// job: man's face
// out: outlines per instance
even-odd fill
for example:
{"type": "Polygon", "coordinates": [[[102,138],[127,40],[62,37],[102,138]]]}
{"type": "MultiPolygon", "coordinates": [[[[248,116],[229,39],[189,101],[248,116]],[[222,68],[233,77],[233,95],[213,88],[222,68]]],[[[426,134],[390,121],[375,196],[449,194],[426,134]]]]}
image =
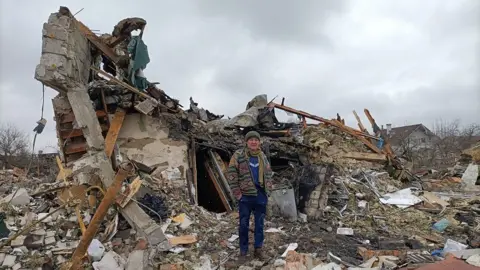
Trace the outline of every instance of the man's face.
{"type": "Polygon", "coordinates": [[[260,147],[260,140],[256,138],[253,137],[253,138],[248,139],[247,144],[247,146],[249,149],[254,151],[259,149],[260,147]]]}

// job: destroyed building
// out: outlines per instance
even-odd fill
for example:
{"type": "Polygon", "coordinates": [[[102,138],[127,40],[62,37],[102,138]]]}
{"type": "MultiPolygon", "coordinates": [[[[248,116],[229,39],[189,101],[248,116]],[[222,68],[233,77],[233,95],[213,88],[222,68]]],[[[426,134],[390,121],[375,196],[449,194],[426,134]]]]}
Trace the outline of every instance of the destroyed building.
{"type": "MultiPolygon", "coordinates": [[[[15,269],[87,269],[210,269],[225,268],[238,251],[236,204],[226,180],[226,166],[234,151],[244,146],[244,133],[254,129],[262,135],[262,145],[274,172],[274,187],[270,203],[272,214],[266,220],[266,244],[271,261],[251,262],[250,269],[339,269],[343,266],[361,269],[398,269],[403,266],[420,266],[442,260],[447,252],[452,252],[460,264],[474,263],[480,247],[480,204],[476,182],[479,174],[477,148],[465,154],[464,162],[448,172],[427,172],[422,175],[413,174],[393,152],[387,138],[368,133],[357,114],[358,129],[347,126],[338,113],[336,119],[327,119],[285,106],[285,98],[279,104],[261,94],[246,102],[246,111],[230,119],[201,108],[191,97],[188,110],[142,74],[150,60],[147,46],[142,40],[147,22],[140,18],[128,18],[115,25],[111,34],[96,35],[85,25],[73,17],[68,8],[62,7],[43,26],[42,53],[34,78],[59,93],[52,101],[60,153],[59,171],[56,183],[39,184],[33,188],[16,189],[2,199],[2,232],[8,239],[1,244],[0,260],[3,266],[15,269]],[[299,116],[299,123],[281,123],[274,115],[279,109],[299,116]],[[306,119],[312,119],[317,124],[307,124],[306,119]],[[139,30],[141,34],[133,36],[133,30],[139,30]]],[[[380,130],[369,110],[364,111],[374,131],[380,130]]]]}

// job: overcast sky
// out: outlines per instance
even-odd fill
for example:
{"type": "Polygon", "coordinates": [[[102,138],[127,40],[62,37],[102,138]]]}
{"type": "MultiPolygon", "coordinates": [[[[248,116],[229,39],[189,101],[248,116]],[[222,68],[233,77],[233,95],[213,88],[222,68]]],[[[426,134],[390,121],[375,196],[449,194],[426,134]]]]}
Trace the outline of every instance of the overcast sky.
{"type": "MultiPolygon", "coordinates": [[[[391,123],[395,126],[422,123],[430,128],[436,119],[450,120],[459,119],[466,124],[480,121],[480,0],[376,0],[348,1],[304,0],[300,1],[264,0],[223,1],[218,0],[132,1],[40,1],[0,1],[0,122],[11,121],[30,134],[40,116],[41,102],[41,83],[33,79],[35,67],[40,60],[42,25],[65,2],[73,13],[84,8],[76,17],[92,29],[110,33],[117,22],[126,17],[142,17],[148,22],[144,38],[149,50],[151,61],[145,72],[150,81],[159,81],[168,94],[179,99],[188,109],[188,99],[191,95],[201,106],[219,114],[234,116],[244,110],[247,102],[257,94],[267,94],[269,98],[284,96],[286,105],[328,118],[334,118],[337,112],[346,119],[348,125],[357,127],[351,110],[359,111],[366,125],[363,109],[368,108],[379,124],[391,123]]],[[[46,92],[45,117],[48,121],[46,129],[38,138],[37,150],[51,151],[48,145],[56,145],[56,139],[51,100],[57,93],[49,87],[46,92]]]]}

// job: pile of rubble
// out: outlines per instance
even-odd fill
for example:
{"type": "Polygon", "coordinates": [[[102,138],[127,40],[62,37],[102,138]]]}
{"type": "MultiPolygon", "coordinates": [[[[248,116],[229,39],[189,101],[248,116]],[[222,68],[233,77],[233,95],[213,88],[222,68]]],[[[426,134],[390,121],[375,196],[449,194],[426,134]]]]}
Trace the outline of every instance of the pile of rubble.
{"type": "MultiPolygon", "coordinates": [[[[142,74],[149,61],[147,48],[142,39],[146,21],[139,18],[129,18],[118,23],[111,34],[96,36],[82,23],[76,20],[67,8],[61,7],[44,26],[42,57],[35,78],[59,92],[53,101],[60,151],[56,180],[49,182],[30,181],[30,174],[21,181],[33,184],[3,189],[0,213],[0,265],[9,269],[223,269],[233,267],[243,269],[404,269],[442,269],[443,265],[480,266],[480,191],[477,184],[479,169],[475,148],[450,171],[411,172],[403,161],[395,156],[387,140],[380,135],[369,134],[357,116],[359,129],[348,127],[338,114],[336,119],[327,119],[294,109],[260,95],[247,102],[246,111],[230,119],[203,109],[191,99],[188,111],[142,74]],[[237,204],[226,181],[226,165],[234,151],[243,146],[244,133],[254,129],[262,135],[262,146],[274,172],[274,184],[266,220],[266,261],[251,260],[247,265],[231,265],[239,253],[237,204]],[[275,116],[276,109],[297,115],[299,122],[281,123],[275,116]],[[318,121],[315,125],[305,123],[307,119],[318,121]],[[140,30],[140,35],[132,35],[133,30],[140,30]]],[[[369,112],[364,110],[374,130],[379,129],[369,112]]],[[[8,182],[11,174],[3,172],[1,181],[8,182]]]]}

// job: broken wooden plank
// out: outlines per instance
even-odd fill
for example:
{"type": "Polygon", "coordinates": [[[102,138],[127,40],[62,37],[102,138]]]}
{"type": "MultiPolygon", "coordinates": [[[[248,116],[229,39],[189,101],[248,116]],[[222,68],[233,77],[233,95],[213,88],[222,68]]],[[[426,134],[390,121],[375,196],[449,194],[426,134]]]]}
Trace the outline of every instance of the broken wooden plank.
{"type": "Polygon", "coordinates": [[[303,111],[294,109],[290,107],[274,103],[273,102],[274,107],[279,109],[305,117],[311,119],[336,127],[345,132],[351,135],[356,137],[360,140],[368,147],[373,151],[377,153],[382,153],[382,151],[372,144],[361,135],[361,131],[355,131],[354,133],[353,129],[344,125],[340,122],[335,120],[329,120],[322,117],[317,116],[307,113],[303,111]]]}
{"type": "Polygon", "coordinates": [[[115,113],[113,120],[111,121],[109,130],[105,139],[105,152],[108,158],[110,158],[113,152],[118,136],[118,135],[123,124],[123,123],[126,113],[123,109],[118,108],[116,112],[115,113]]]}
{"type": "Polygon", "coordinates": [[[225,175],[224,173],[226,172],[226,168],[222,169],[222,165],[224,165],[223,160],[220,164],[219,159],[221,162],[221,159],[217,152],[214,153],[211,149],[208,149],[208,154],[211,160],[213,167],[215,173],[216,170],[217,174],[216,174],[219,178],[219,183],[226,196],[227,196],[230,201],[235,201],[235,198],[231,190],[225,175]]]}
{"type": "Polygon", "coordinates": [[[126,165],[120,166],[113,182],[108,188],[106,192],[87,229],[83,234],[77,247],[72,257],[71,262],[71,266],[69,269],[75,270],[76,269],[80,269],[80,265],[83,257],[86,252],[91,242],[95,236],[107,212],[110,207],[115,201],[116,195],[121,188],[123,182],[128,175],[134,171],[133,165],[127,163],[126,165]]]}
{"type": "MultiPolygon", "coordinates": [[[[381,135],[384,141],[384,147],[385,151],[389,157],[393,159],[395,156],[388,139],[387,136],[383,136],[380,131],[380,137],[381,135]]],[[[380,129],[371,115],[368,109],[364,109],[364,112],[371,124],[374,131],[375,133],[375,129],[381,130],[380,129]]]]}
{"type": "Polygon", "coordinates": [[[72,173],[72,169],[68,168],[66,170],[63,166],[63,164],[60,159],[58,155],[57,154],[56,159],[57,165],[59,169],[59,172],[56,178],[56,182],[57,181],[63,180],[66,185],[67,185],[67,183],[66,178],[70,176],[72,173]]]}
{"type": "MultiPolygon", "coordinates": [[[[155,222],[135,201],[131,200],[125,207],[120,209],[121,215],[125,218],[132,228],[136,230],[138,235],[145,238],[150,245],[156,245],[166,240],[165,236],[160,225],[155,222]]],[[[88,166],[96,169],[100,171],[98,174],[103,185],[103,186],[108,188],[113,183],[114,173],[110,160],[106,156],[105,152],[102,151],[87,157],[84,156],[81,164],[89,164],[84,166],[88,166]]]]}
{"type": "Polygon", "coordinates": [[[197,242],[197,236],[195,235],[183,235],[181,236],[169,238],[169,242],[172,247],[177,245],[192,244],[197,242]]]}
{"type": "Polygon", "coordinates": [[[108,58],[114,63],[117,64],[120,58],[114,51],[114,50],[107,45],[85,25],[80,21],[76,20],[75,21],[76,23],[80,32],[97,48],[108,58]]]}
{"type": "Polygon", "coordinates": [[[359,160],[371,161],[378,162],[382,162],[387,161],[387,157],[383,154],[372,153],[356,152],[349,152],[343,155],[344,158],[349,158],[359,160]]]}
{"type": "Polygon", "coordinates": [[[142,185],[143,181],[141,180],[139,176],[137,176],[129,185],[126,189],[117,199],[117,204],[122,208],[124,208],[137,192],[138,192],[142,185]]]}
{"type": "Polygon", "coordinates": [[[146,99],[150,99],[153,101],[158,103],[158,101],[154,98],[140,91],[134,87],[126,83],[119,80],[108,73],[95,67],[91,66],[90,69],[106,77],[112,82],[124,87],[125,88],[130,91],[146,99]]]}
{"type": "Polygon", "coordinates": [[[360,118],[356,112],[357,111],[353,110],[353,113],[358,123],[358,125],[361,131],[368,134],[368,132],[366,128],[364,126],[360,118]]]}
{"type": "Polygon", "coordinates": [[[330,121],[336,124],[336,127],[340,128],[341,130],[355,137],[367,146],[368,148],[376,153],[380,154],[383,153],[380,149],[373,144],[360,134],[361,133],[352,128],[344,125],[336,120],[334,120],[330,121]]]}
{"type": "Polygon", "coordinates": [[[228,212],[232,211],[232,208],[227,200],[226,196],[219,183],[215,176],[213,169],[210,165],[208,161],[205,161],[204,165],[206,169],[210,179],[213,183],[216,190],[225,208],[228,212]]]}

